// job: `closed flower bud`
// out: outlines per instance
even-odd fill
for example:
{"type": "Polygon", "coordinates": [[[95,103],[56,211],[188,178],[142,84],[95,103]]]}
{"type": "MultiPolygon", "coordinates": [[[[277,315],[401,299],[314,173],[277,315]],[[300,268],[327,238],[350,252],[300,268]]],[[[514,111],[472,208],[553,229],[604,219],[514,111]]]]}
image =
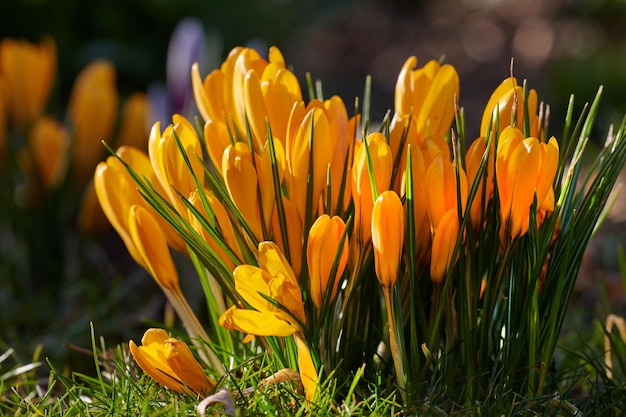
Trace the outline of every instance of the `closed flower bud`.
{"type": "Polygon", "coordinates": [[[9,116],[18,126],[23,127],[32,122],[43,113],[55,80],[57,68],[57,54],[56,45],[51,38],[45,38],[38,44],[15,40],[10,38],[5,38],[0,43],[0,78],[6,80],[6,105],[9,116]]]}
{"type": "MultiPolygon", "coordinates": [[[[297,126],[294,136],[287,143],[286,152],[291,178],[289,185],[290,198],[296,203],[301,218],[304,224],[307,205],[307,194],[310,187],[311,197],[310,202],[315,208],[326,184],[327,172],[333,158],[337,140],[332,131],[327,111],[320,102],[315,102],[308,111],[297,126]]],[[[312,214],[316,213],[315,209],[312,214]]]]}
{"type": "Polygon", "coordinates": [[[62,181],[66,172],[67,164],[68,149],[70,143],[69,136],[65,128],[56,120],[50,117],[44,116],[36,121],[29,132],[28,139],[28,146],[30,153],[27,154],[30,162],[34,182],[35,181],[46,190],[50,190],[56,188],[62,181]]]}
{"type": "Polygon", "coordinates": [[[116,147],[127,146],[133,146],[143,150],[147,150],[149,127],[150,107],[150,103],[145,93],[133,93],[125,102],[122,111],[119,130],[116,141],[116,147]]]}
{"type": "Polygon", "coordinates": [[[143,264],[151,275],[157,282],[161,286],[169,290],[175,291],[179,289],[178,276],[176,268],[174,265],[165,237],[154,217],[144,208],[138,205],[130,206],[129,218],[128,222],[130,236],[139,254],[144,260],[143,264]]]}
{"type": "Polygon", "coordinates": [[[333,266],[333,262],[338,251],[345,225],[342,219],[336,216],[332,217],[324,214],[314,222],[309,231],[307,249],[307,258],[309,274],[310,292],[313,302],[318,310],[321,308],[323,301],[326,296],[327,291],[331,290],[330,300],[334,299],[338,285],[345,268],[348,257],[348,242],[347,235],[342,247],[338,262],[336,276],[330,277],[333,266]],[[327,288],[332,281],[332,288],[327,288]]]}
{"type": "Polygon", "coordinates": [[[452,210],[458,211],[458,198],[461,197],[460,206],[463,213],[467,202],[468,192],[468,186],[466,174],[460,166],[459,168],[458,187],[461,193],[457,192],[457,178],[455,165],[452,161],[445,160],[440,156],[433,160],[427,172],[428,200],[428,209],[431,222],[433,229],[437,229],[440,221],[447,211],[452,210]]]}
{"type": "Polygon", "coordinates": [[[404,239],[404,218],[403,207],[399,197],[394,191],[383,191],[374,204],[372,212],[372,219],[371,228],[376,274],[381,285],[388,287],[393,286],[396,282],[400,264],[404,239]]]}
{"type": "Polygon", "coordinates": [[[487,158],[485,170],[480,178],[476,178],[486,150],[486,145],[485,138],[481,138],[476,139],[471,145],[466,155],[466,163],[468,180],[468,184],[471,189],[475,181],[478,181],[478,187],[474,199],[471,204],[470,213],[472,224],[475,228],[480,227],[481,217],[485,216],[488,203],[493,194],[495,169],[494,165],[493,150],[490,149],[487,158]]]}
{"type": "Polygon", "coordinates": [[[194,174],[201,186],[205,175],[203,163],[197,158],[202,159],[202,147],[196,131],[189,121],[180,115],[174,115],[172,119],[173,124],[168,126],[161,134],[159,121],[154,124],[149,135],[148,148],[149,155],[153,170],[169,200],[180,213],[186,213],[186,207],[181,201],[178,193],[188,197],[197,187],[194,174]],[[193,172],[190,171],[182,154],[177,139],[186,154],[189,163],[193,172]]]}
{"type": "Polygon", "coordinates": [[[73,170],[76,176],[75,180],[80,181],[90,174],[105,152],[101,142],[110,140],[116,123],[118,110],[118,94],[116,86],[116,72],[114,66],[107,60],[97,60],[85,67],[78,76],[72,90],[68,110],[73,140],[73,170]]]}
{"type": "Polygon", "coordinates": [[[222,172],[224,177],[224,181],[230,196],[250,228],[255,238],[259,241],[263,241],[263,228],[260,210],[261,204],[259,200],[258,173],[252,160],[256,155],[252,153],[248,145],[242,142],[238,142],[227,147],[224,153],[222,161],[222,172]]]}
{"type": "MultiPolygon", "coordinates": [[[[373,205],[374,203],[367,159],[367,155],[364,143],[359,143],[355,149],[352,176],[352,193],[355,210],[355,238],[352,242],[362,246],[368,243],[371,238],[371,218],[373,205]]],[[[388,189],[390,184],[393,164],[393,159],[390,148],[384,135],[380,133],[373,133],[368,136],[367,143],[371,157],[373,174],[377,190],[379,194],[388,189]]]]}
{"type": "Polygon", "coordinates": [[[439,222],[439,226],[434,233],[433,239],[431,256],[430,277],[433,282],[440,285],[443,281],[448,271],[452,266],[454,262],[452,258],[457,240],[460,232],[458,213],[456,210],[449,210],[444,215],[439,222]]]}

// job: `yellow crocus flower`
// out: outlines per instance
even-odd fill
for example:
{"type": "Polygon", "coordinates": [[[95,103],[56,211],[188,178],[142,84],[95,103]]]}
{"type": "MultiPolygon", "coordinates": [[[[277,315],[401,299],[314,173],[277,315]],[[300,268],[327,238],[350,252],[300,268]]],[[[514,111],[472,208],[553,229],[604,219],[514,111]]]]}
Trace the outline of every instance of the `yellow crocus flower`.
{"type": "Polygon", "coordinates": [[[379,196],[373,206],[371,228],[376,274],[381,285],[389,288],[395,285],[399,269],[404,239],[404,216],[402,203],[396,193],[392,191],[384,191],[379,196]]]}
{"type": "MultiPolygon", "coordinates": [[[[431,222],[432,228],[436,230],[441,220],[448,210],[457,210],[458,205],[457,180],[455,164],[448,160],[444,160],[440,155],[432,161],[427,171],[428,203],[428,211],[431,222]]],[[[462,213],[464,213],[467,201],[468,193],[468,184],[467,177],[463,169],[459,166],[459,183],[462,213]]]]}
{"type": "Polygon", "coordinates": [[[0,77],[6,81],[7,92],[6,103],[9,116],[18,126],[23,127],[32,122],[43,113],[56,77],[57,65],[57,52],[56,45],[52,38],[46,37],[38,44],[10,38],[3,39],[0,43],[0,77]]]}
{"type": "Polygon", "coordinates": [[[214,387],[216,383],[207,376],[189,348],[185,342],[170,337],[164,329],[152,328],[146,331],[141,341],[142,345],[138,346],[131,340],[129,344],[130,352],[141,369],[161,384],[174,391],[194,396],[207,396],[214,387]]]}
{"type": "MultiPolygon", "coordinates": [[[[342,99],[338,96],[334,96],[329,99],[324,101],[324,105],[328,111],[330,127],[333,137],[335,138],[334,149],[329,171],[329,178],[331,189],[329,214],[334,214],[336,209],[345,210],[350,200],[350,190],[347,173],[345,167],[351,167],[350,152],[354,145],[354,132],[348,130],[350,123],[345,105],[342,99]],[[342,202],[337,201],[342,190],[344,194],[342,202]],[[342,188],[343,174],[347,175],[345,183],[342,188]]],[[[327,194],[328,190],[324,188],[323,199],[327,194]]]]}
{"type": "MultiPolygon", "coordinates": [[[[475,196],[470,208],[470,214],[473,227],[477,228],[481,226],[480,222],[481,218],[485,216],[485,212],[489,201],[493,194],[494,185],[495,165],[493,155],[493,144],[489,152],[488,159],[485,168],[487,172],[482,174],[487,178],[482,177],[478,179],[479,183],[475,196]],[[483,204],[483,193],[484,195],[484,207],[483,204]]],[[[466,156],[466,162],[468,181],[470,188],[477,179],[478,170],[486,151],[486,143],[485,138],[481,137],[473,141],[468,150],[466,156]]]]}
{"type": "Polygon", "coordinates": [[[553,136],[548,143],[543,143],[532,137],[526,138],[520,130],[514,127],[506,127],[501,134],[497,150],[496,169],[496,174],[501,216],[505,233],[513,239],[526,233],[529,227],[530,209],[536,195],[538,207],[542,206],[547,197],[546,210],[550,209],[550,196],[553,205],[554,196],[550,194],[557,169],[559,154],[558,143],[553,136]]]}
{"type": "Polygon", "coordinates": [[[287,234],[286,239],[283,236],[278,216],[278,210],[274,208],[272,218],[272,229],[275,241],[283,253],[288,253],[284,243],[288,241],[289,261],[296,276],[300,276],[302,265],[303,235],[303,225],[301,220],[295,203],[284,196],[281,196],[285,215],[286,229],[287,234]]]}
{"type": "MultiPolygon", "coordinates": [[[[228,213],[221,203],[207,190],[204,191],[213,214],[215,223],[214,227],[222,236],[221,240],[236,254],[239,259],[244,259],[240,248],[228,213]]],[[[197,217],[189,210],[189,221],[192,227],[200,234],[215,253],[217,257],[221,259],[231,272],[235,267],[235,263],[216,242],[202,225],[197,217]]],[[[204,208],[198,191],[193,191],[188,200],[199,212],[203,216],[208,217],[204,208]]]]}
{"type": "Polygon", "coordinates": [[[300,333],[294,334],[294,336],[298,353],[298,365],[301,381],[304,387],[306,397],[309,402],[313,402],[317,393],[318,381],[318,374],[312,359],[310,348],[300,333]]]}
{"type": "Polygon", "coordinates": [[[390,123],[389,140],[389,145],[394,156],[394,163],[396,163],[397,154],[401,154],[400,159],[397,163],[397,172],[391,189],[402,193],[402,189],[406,166],[407,150],[409,146],[417,147],[418,143],[423,145],[425,143],[418,136],[416,124],[414,121],[409,122],[410,116],[401,116],[396,112],[390,123]]]}
{"type": "Polygon", "coordinates": [[[36,182],[39,186],[46,190],[50,190],[56,188],[60,183],[64,177],[68,163],[67,158],[70,141],[69,135],[64,126],[55,119],[47,116],[44,116],[36,120],[29,131],[27,139],[28,143],[28,151],[24,150],[22,157],[26,160],[29,168],[25,170],[31,174],[31,180],[36,182]]]}
{"type": "Polygon", "coordinates": [[[147,149],[149,128],[150,108],[150,103],[145,93],[136,92],[126,99],[122,109],[120,124],[115,143],[116,147],[127,146],[132,146],[141,149],[147,149]]]}
{"type": "MultiPolygon", "coordinates": [[[[296,203],[302,222],[306,223],[307,191],[309,181],[311,185],[311,203],[315,208],[325,186],[328,168],[332,161],[337,140],[331,129],[328,113],[323,104],[317,101],[312,101],[307,107],[307,111],[300,123],[296,122],[297,128],[293,136],[287,140],[286,155],[290,173],[289,190],[290,198],[296,203]]],[[[315,209],[311,214],[315,215],[315,209]]]]}
{"type": "Polygon", "coordinates": [[[165,237],[153,215],[146,209],[140,205],[134,205],[130,207],[128,215],[129,234],[140,256],[143,258],[145,267],[160,286],[171,291],[179,291],[179,284],[177,270],[173,262],[165,237]]]}
{"type": "Polygon", "coordinates": [[[78,76],[73,85],[68,108],[68,112],[73,140],[73,169],[76,181],[80,181],[92,172],[106,150],[100,142],[110,140],[116,123],[118,111],[118,93],[116,87],[116,71],[112,63],[106,60],[97,60],[85,67],[78,76]]]}
{"type": "Polygon", "coordinates": [[[274,242],[267,241],[259,243],[258,252],[260,267],[249,265],[240,265],[233,271],[236,292],[250,305],[252,309],[242,309],[234,306],[227,310],[220,318],[220,324],[226,328],[260,336],[289,336],[301,331],[306,320],[301,293],[297,280],[290,265],[274,242]],[[284,307],[287,311],[277,307],[264,298],[261,294],[274,299],[284,307]]]}
{"type": "Polygon", "coordinates": [[[311,356],[310,349],[303,335],[303,327],[306,323],[306,319],[302,295],[294,272],[283,254],[275,243],[270,241],[259,243],[257,255],[260,267],[249,265],[241,265],[236,268],[233,273],[236,291],[252,309],[244,309],[234,306],[227,310],[219,319],[219,323],[226,328],[258,336],[288,336],[293,335],[298,351],[298,366],[307,399],[313,401],[317,387],[318,378],[316,369],[311,356]],[[278,308],[264,297],[272,298],[284,308],[278,308]]]}
{"type": "Polygon", "coordinates": [[[226,148],[233,143],[230,133],[226,124],[218,120],[207,120],[203,127],[205,144],[207,152],[213,166],[219,174],[223,176],[222,167],[222,158],[226,148]]]}
{"type": "Polygon", "coordinates": [[[269,120],[273,135],[281,141],[285,140],[287,124],[293,103],[303,101],[298,81],[294,75],[286,69],[284,59],[279,49],[272,46],[269,51],[269,60],[265,60],[252,48],[236,47],[230,53],[219,69],[213,71],[202,81],[197,63],[192,66],[192,84],[196,103],[204,120],[223,124],[223,128],[233,136],[246,137],[246,116],[250,124],[253,148],[258,153],[266,140],[266,117],[269,120]]]}
{"type": "Polygon", "coordinates": [[[338,286],[346,265],[348,257],[348,240],[347,235],[342,246],[337,269],[335,277],[330,277],[333,266],[333,262],[339,248],[342,235],[345,229],[345,224],[341,218],[337,216],[331,217],[325,214],[316,219],[309,231],[307,247],[307,262],[309,274],[310,294],[314,304],[318,310],[321,308],[329,285],[332,279],[332,286],[330,298],[331,301],[335,298],[338,286]]]}
{"type": "Polygon", "coordinates": [[[439,223],[439,227],[434,231],[432,246],[430,272],[430,278],[436,284],[441,285],[448,271],[452,266],[453,262],[452,258],[454,250],[460,231],[458,213],[456,209],[450,209],[442,217],[439,223]]]}
{"type": "MultiPolygon", "coordinates": [[[[124,242],[130,254],[140,265],[145,267],[143,258],[139,255],[129,233],[128,214],[132,205],[141,205],[149,210],[153,210],[137,190],[137,185],[124,166],[115,156],[110,156],[105,162],[101,162],[97,167],[94,176],[94,184],[97,196],[102,209],[113,226],[124,242]]],[[[117,150],[117,155],[129,165],[139,176],[143,176],[154,186],[161,195],[166,195],[155,175],[148,157],[145,153],[136,148],[130,147],[122,147],[117,150]]],[[[166,236],[169,244],[178,251],[185,249],[184,241],[161,216],[155,216],[166,236]]]]}
{"type": "MultiPolygon", "coordinates": [[[[142,198],[136,190],[136,185],[121,162],[116,157],[112,156],[97,166],[94,176],[94,185],[101,207],[112,225],[124,242],[129,253],[138,264],[145,267],[144,260],[136,248],[129,231],[128,220],[128,213],[132,205],[141,204],[142,198]]],[[[148,157],[140,151],[130,148],[123,159],[135,169],[140,165],[147,165],[152,172],[148,157]]]]}
{"type": "Polygon", "coordinates": [[[273,136],[284,143],[287,133],[287,128],[291,114],[291,110],[295,103],[302,102],[303,100],[299,82],[296,76],[284,67],[284,63],[280,64],[270,61],[270,63],[264,72],[261,81],[261,87],[264,95],[267,114],[270,124],[273,136]]]}
{"type": "MultiPolygon", "coordinates": [[[[517,81],[515,77],[509,77],[502,82],[493,92],[484,110],[481,123],[480,134],[481,137],[487,137],[487,131],[490,121],[492,124],[492,129],[493,133],[501,133],[507,126],[514,125],[521,129],[524,125],[524,98],[522,86],[518,85],[517,81]],[[499,131],[495,132],[496,124],[496,115],[499,123],[499,131]]],[[[539,131],[538,118],[536,114],[538,100],[536,91],[533,88],[528,93],[528,98],[527,105],[529,114],[530,130],[530,136],[534,137],[538,137],[539,131]]]]}
{"type": "MultiPolygon", "coordinates": [[[[355,229],[354,233],[356,244],[363,246],[371,240],[371,215],[374,203],[368,168],[366,149],[364,143],[358,142],[355,149],[352,173],[352,193],[354,204],[355,229]]],[[[393,163],[393,159],[390,148],[383,133],[371,133],[367,138],[367,145],[369,149],[377,192],[380,193],[388,189],[390,184],[393,163]]]]}
{"type": "Polygon", "coordinates": [[[446,161],[451,161],[451,154],[450,149],[443,135],[432,135],[425,138],[419,145],[423,155],[424,159],[425,166],[428,167],[431,165],[432,161],[439,157],[446,161]]]}
{"type": "MultiPolygon", "coordinates": [[[[138,254],[144,260],[141,264],[150,274],[159,285],[176,312],[181,319],[186,330],[191,338],[201,338],[206,342],[210,342],[209,337],[193,312],[180,288],[177,270],[174,264],[164,235],[154,216],[145,208],[139,205],[132,205],[129,210],[128,219],[129,234],[138,254]]],[[[216,371],[221,369],[221,364],[213,351],[205,348],[200,352],[205,360],[209,361],[216,371]]],[[[194,340],[197,345],[202,346],[200,341],[194,340]]]]}
{"type": "Polygon", "coordinates": [[[446,134],[453,120],[455,111],[455,100],[459,95],[459,78],[455,68],[450,64],[441,65],[432,59],[424,67],[414,70],[418,60],[415,56],[411,56],[405,62],[400,72],[396,85],[394,103],[395,112],[402,116],[413,115],[418,135],[422,138],[434,134],[446,134]]]}
{"type": "Polygon", "coordinates": [[[238,142],[233,145],[228,146],[224,152],[222,163],[222,170],[224,181],[229,193],[230,197],[235,204],[250,228],[255,238],[259,241],[263,241],[263,227],[260,210],[261,204],[259,200],[260,193],[259,186],[259,177],[257,169],[260,164],[260,160],[250,149],[248,145],[243,142],[238,142]],[[255,157],[255,163],[251,160],[255,157]]]}
{"type": "MultiPolygon", "coordinates": [[[[431,227],[428,212],[427,183],[427,179],[426,175],[428,166],[426,165],[422,150],[417,145],[409,145],[407,152],[411,154],[411,162],[413,206],[413,217],[414,221],[416,258],[419,260],[425,259],[430,249],[431,241],[431,227]]],[[[405,173],[402,179],[401,195],[405,195],[406,182],[405,173]]]]}
{"type": "Polygon", "coordinates": [[[153,170],[169,200],[180,213],[186,213],[187,209],[180,199],[179,193],[186,197],[198,188],[193,177],[195,175],[200,184],[204,185],[204,168],[202,162],[202,147],[196,131],[188,120],[179,114],[172,117],[173,124],[168,126],[161,134],[159,121],[154,124],[151,130],[148,142],[148,151],[153,170]],[[179,140],[192,168],[193,176],[190,171],[179,148],[177,140],[179,140]]]}

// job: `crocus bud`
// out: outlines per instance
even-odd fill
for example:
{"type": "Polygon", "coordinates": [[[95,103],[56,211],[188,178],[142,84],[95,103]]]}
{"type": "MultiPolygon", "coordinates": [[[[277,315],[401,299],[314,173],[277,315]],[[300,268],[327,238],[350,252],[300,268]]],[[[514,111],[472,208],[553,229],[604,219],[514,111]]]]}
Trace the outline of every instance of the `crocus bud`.
{"type": "Polygon", "coordinates": [[[125,102],[122,111],[119,130],[116,141],[116,147],[127,146],[133,146],[143,150],[147,150],[149,127],[150,107],[150,103],[146,94],[137,92],[131,95],[125,102]]]}
{"type": "Polygon", "coordinates": [[[468,184],[471,188],[476,180],[478,183],[478,187],[470,209],[470,214],[473,227],[477,228],[481,226],[480,222],[482,217],[484,218],[487,205],[493,194],[494,184],[494,171],[493,146],[488,152],[486,164],[482,176],[477,178],[479,168],[486,151],[486,145],[485,138],[481,138],[476,139],[471,145],[466,154],[466,163],[468,180],[468,184]]]}
{"type": "Polygon", "coordinates": [[[345,224],[342,219],[337,216],[331,217],[324,214],[314,222],[309,231],[307,249],[307,258],[309,274],[310,291],[311,297],[317,309],[321,308],[325,295],[328,290],[328,284],[332,281],[332,285],[330,300],[334,299],[340,279],[344,271],[348,257],[348,242],[347,235],[343,244],[338,262],[336,275],[331,278],[331,272],[333,267],[333,263],[341,242],[341,238],[345,228],[345,224]]]}
{"type": "Polygon", "coordinates": [[[263,229],[260,211],[259,193],[258,184],[258,173],[252,160],[255,156],[251,151],[248,145],[242,142],[238,142],[227,147],[224,153],[222,161],[222,169],[224,180],[230,196],[250,228],[255,238],[259,241],[263,241],[263,229]]]}
{"type": "Polygon", "coordinates": [[[180,213],[186,213],[186,207],[181,201],[178,193],[187,196],[198,188],[194,176],[202,186],[205,174],[202,162],[202,147],[196,131],[189,121],[180,115],[173,115],[173,124],[168,126],[161,134],[159,121],[154,124],[149,135],[148,148],[149,157],[155,174],[164,189],[169,200],[180,213]],[[178,140],[187,157],[193,173],[189,169],[177,141],[178,140]]]}
{"type": "Polygon", "coordinates": [[[107,60],[97,60],[85,67],[78,76],[74,84],[69,101],[68,114],[70,120],[73,139],[73,169],[78,182],[91,173],[105,151],[101,141],[109,141],[116,124],[118,108],[118,94],[116,86],[116,72],[114,66],[107,60]]]}
{"type": "Polygon", "coordinates": [[[201,366],[195,358],[186,343],[168,336],[166,330],[153,328],[147,330],[142,339],[142,346],[137,346],[133,341],[129,342],[130,351],[139,366],[146,373],[161,384],[174,391],[194,396],[200,395],[205,396],[214,388],[215,382],[205,375],[201,366]]]}
{"type": "Polygon", "coordinates": [[[399,197],[394,191],[383,191],[373,205],[371,228],[376,274],[381,285],[388,287],[393,286],[396,282],[400,264],[404,239],[404,218],[403,207],[399,197]]]}
{"type": "MultiPolygon", "coordinates": [[[[426,166],[422,150],[417,145],[409,145],[407,152],[410,157],[410,166],[412,190],[412,205],[413,211],[410,215],[407,211],[407,216],[412,215],[414,229],[416,258],[422,260],[429,253],[431,242],[431,227],[428,212],[428,191],[426,174],[428,166],[426,166]]],[[[406,175],[408,174],[408,170],[403,176],[402,180],[401,195],[407,195],[407,202],[409,197],[405,190],[407,182],[406,175]]]]}
{"type": "Polygon", "coordinates": [[[32,168],[41,186],[48,190],[56,188],[60,183],[64,177],[67,166],[67,151],[70,143],[69,136],[65,128],[56,120],[50,117],[44,116],[36,121],[29,132],[28,139],[30,155],[34,161],[32,168]]]}
{"type": "MultiPolygon", "coordinates": [[[[355,148],[352,176],[352,192],[355,209],[355,229],[356,243],[362,246],[369,242],[371,238],[371,216],[374,203],[367,159],[367,155],[365,147],[365,143],[361,143],[355,148]]],[[[373,175],[377,190],[379,194],[388,189],[390,183],[393,164],[393,157],[389,145],[387,144],[385,136],[381,133],[371,133],[367,139],[367,144],[371,158],[372,164],[373,175]]]]}
{"type": "Polygon", "coordinates": [[[467,202],[468,190],[467,176],[461,167],[459,167],[459,186],[460,193],[457,192],[457,181],[456,168],[453,162],[444,159],[439,155],[431,164],[427,172],[428,200],[428,209],[431,222],[433,229],[437,229],[439,223],[446,212],[452,209],[458,212],[458,197],[461,197],[460,205],[463,213],[467,202]]]}
{"type": "MultiPolygon", "coordinates": [[[[214,218],[213,228],[222,234],[221,240],[228,245],[233,252],[241,259],[243,258],[231,221],[226,210],[219,201],[208,190],[204,190],[207,199],[214,218]]],[[[215,253],[216,256],[222,260],[227,268],[232,271],[236,265],[227,253],[222,248],[203,226],[198,218],[189,209],[189,220],[192,227],[200,234],[215,253]]],[[[207,215],[198,191],[194,191],[189,198],[189,202],[198,210],[200,214],[206,217],[207,215]]]]}
{"type": "Polygon", "coordinates": [[[287,159],[291,175],[290,190],[290,198],[296,203],[302,222],[306,222],[307,195],[309,187],[311,194],[311,204],[316,205],[325,186],[328,168],[332,161],[337,143],[336,138],[332,133],[327,111],[319,102],[309,110],[299,124],[292,139],[287,142],[287,159]]]}
{"type": "MultiPolygon", "coordinates": [[[[143,259],[138,253],[130,236],[128,222],[128,214],[132,205],[141,205],[150,211],[154,210],[140,194],[137,190],[137,185],[128,172],[125,166],[115,157],[111,156],[97,166],[94,176],[94,184],[99,203],[110,222],[124,242],[131,255],[136,262],[145,267],[143,259]]],[[[117,155],[126,163],[141,177],[145,177],[161,195],[166,195],[153,171],[151,163],[146,154],[136,148],[130,147],[123,147],[117,150],[117,155]]],[[[168,242],[175,250],[181,251],[186,250],[186,246],[181,236],[160,216],[155,213],[155,217],[160,225],[160,229],[166,234],[168,242]]]]}
{"type": "Polygon", "coordinates": [[[439,222],[439,227],[434,231],[431,256],[430,277],[433,282],[440,285],[443,281],[448,271],[454,262],[452,258],[457,239],[459,235],[460,229],[457,210],[453,209],[446,212],[439,222]]]}
{"type": "Polygon", "coordinates": [[[18,126],[23,127],[33,121],[43,113],[55,80],[57,67],[57,54],[56,45],[51,38],[43,38],[39,45],[9,38],[5,38],[0,43],[0,78],[6,79],[7,89],[6,103],[9,116],[18,126]]]}
{"type": "Polygon", "coordinates": [[[166,289],[173,291],[179,291],[178,275],[175,267],[164,235],[154,217],[144,208],[138,205],[130,206],[129,219],[128,221],[130,236],[139,254],[144,260],[143,264],[159,285],[166,289]]]}

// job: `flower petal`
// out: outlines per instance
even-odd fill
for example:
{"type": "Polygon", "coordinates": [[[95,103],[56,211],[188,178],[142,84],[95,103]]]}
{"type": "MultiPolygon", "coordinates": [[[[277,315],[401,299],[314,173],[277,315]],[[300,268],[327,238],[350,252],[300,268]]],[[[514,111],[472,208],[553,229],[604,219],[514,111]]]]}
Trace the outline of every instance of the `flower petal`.
{"type": "Polygon", "coordinates": [[[220,317],[219,321],[220,325],[228,329],[237,330],[242,332],[259,336],[288,336],[293,334],[299,329],[282,320],[271,314],[252,310],[240,309],[235,307],[231,307],[220,317]]]}

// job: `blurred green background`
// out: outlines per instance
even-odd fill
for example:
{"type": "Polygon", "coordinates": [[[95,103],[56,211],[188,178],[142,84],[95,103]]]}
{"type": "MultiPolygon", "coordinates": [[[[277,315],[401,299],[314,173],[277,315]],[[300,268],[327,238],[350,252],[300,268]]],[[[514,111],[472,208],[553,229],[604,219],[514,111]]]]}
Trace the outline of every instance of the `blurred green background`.
{"type": "MultiPolygon", "coordinates": [[[[626,0],[475,0],[412,1],[408,0],[260,0],[219,1],[187,0],[1,0],[0,5],[0,38],[11,37],[37,41],[44,35],[51,35],[57,43],[59,73],[48,111],[62,119],[72,85],[81,68],[96,58],[109,58],[117,68],[117,83],[122,99],[135,91],[146,91],[162,105],[156,107],[154,118],[166,123],[168,115],[185,107],[179,101],[189,100],[187,70],[175,76],[167,67],[168,56],[187,47],[193,38],[170,44],[172,35],[183,18],[204,31],[201,43],[189,54],[198,56],[203,76],[216,67],[235,45],[255,46],[263,54],[271,44],[279,47],[301,81],[307,72],[323,82],[325,96],[340,94],[350,110],[353,97],[362,96],[365,75],[373,75],[372,118],[379,121],[393,105],[393,90],[400,67],[409,55],[416,55],[421,63],[443,57],[457,68],[461,81],[460,104],[466,109],[469,140],[476,136],[483,107],[494,88],[509,75],[512,56],[517,79],[526,79],[551,106],[550,134],[559,137],[569,95],[575,93],[577,110],[593,98],[599,85],[604,85],[604,95],[595,139],[601,144],[610,123],[618,123],[626,111],[626,0]]],[[[41,237],[41,269],[31,264],[39,261],[28,254],[16,233],[8,231],[18,219],[0,219],[0,351],[12,346],[26,360],[38,344],[44,344],[44,354],[56,362],[79,366],[81,356],[63,346],[65,342],[83,347],[89,347],[89,321],[94,323],[97,335],[104,335],[109,346],[141,336],[148,320],[162,321],[164,301],[153,281],[131,261],[120,239],[113,232],[97,237],[83,237],[68,224],[51,217],[48,227],[62,230],[52,242],[41,237]]],[[[581,300],[593,303],[606,286],[611,308],[623,311],[623,290],[617,287],[615,247],[625,242],[623,203],[620,199],[609,221],[612,229],[591,248],[581,276],[581,300]]],[[[189,295],[194,291],[193,271],[181,277],[189,295]]],[[[590,314],[603,314],[595,309],[590,314]]],[[[189,65],[181,58],[179,64],[189,65]]]]}

